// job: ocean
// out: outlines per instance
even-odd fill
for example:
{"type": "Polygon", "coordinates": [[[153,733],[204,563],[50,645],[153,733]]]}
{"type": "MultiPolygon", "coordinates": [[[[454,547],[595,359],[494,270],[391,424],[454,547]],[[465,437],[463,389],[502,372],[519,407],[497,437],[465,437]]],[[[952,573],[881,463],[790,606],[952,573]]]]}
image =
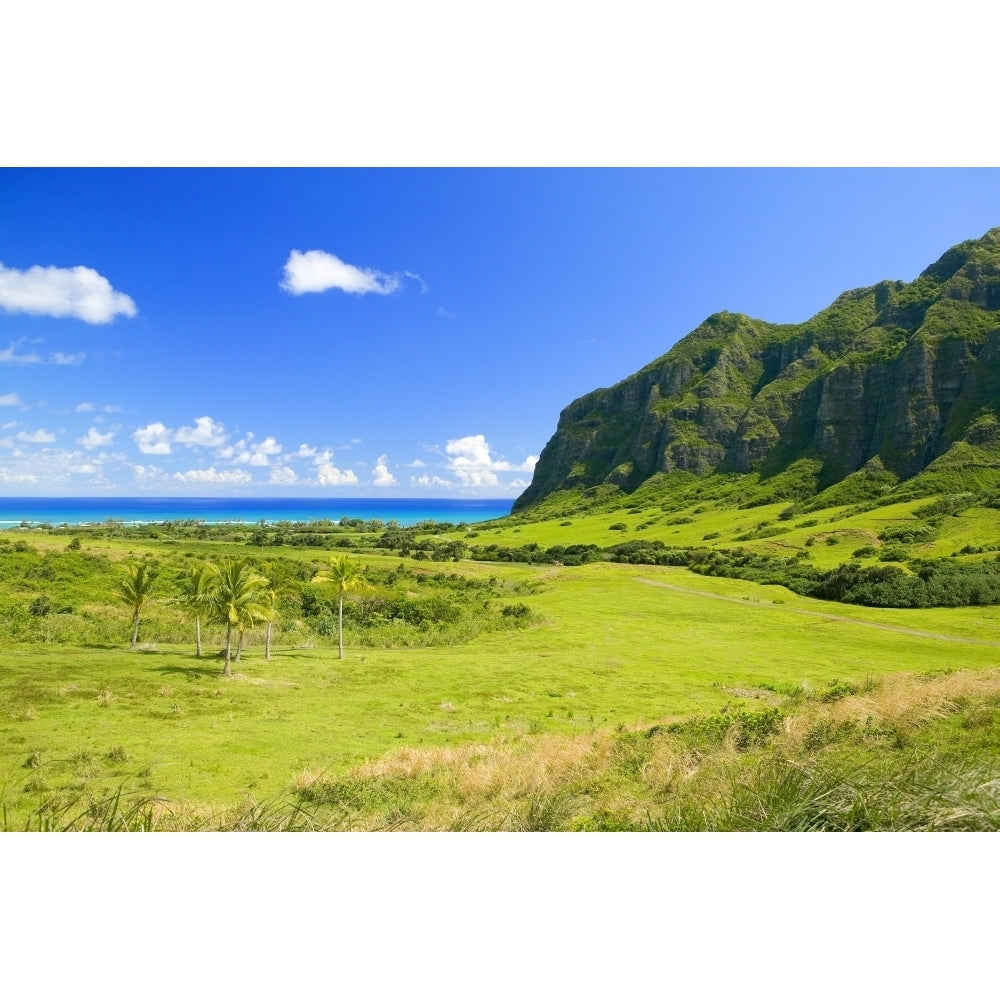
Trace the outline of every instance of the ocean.
{"type": "Polygon", "coordinates": [[[510,513],[513,501],[508,499],[355,498],[260,498],[98,497],[0,497],[0,530],[27,524],[49,523],[53,525],[99,523],[111,518],[130,524],[194,519],[210,523],[307,522],[326,519],[337,521],[344,517],[365,520],[395,521],[405,526],[429,519],[439,522],[470,523],[498,518],[510,513]]]}

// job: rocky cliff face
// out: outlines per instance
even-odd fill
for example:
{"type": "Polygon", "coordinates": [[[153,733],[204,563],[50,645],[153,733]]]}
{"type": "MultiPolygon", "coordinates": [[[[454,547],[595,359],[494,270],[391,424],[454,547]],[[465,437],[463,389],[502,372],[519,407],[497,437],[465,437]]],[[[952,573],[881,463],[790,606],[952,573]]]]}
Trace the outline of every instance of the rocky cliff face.
{"type": "Polygon", "coordinates": [[[764,477],[775,475],[803,457],[818,462],[817,490],[831,485],[875,459],[901,479],[912,477],[966,436],[982,417],[1000,415],[1000,227],[975,240],[953,247],[911,283],[885,281],[873,287],[843,293],[832,305],[803,324],[775,325],[730,312],[713,315],[658,360],[611,388],[596,390],[570,404],[561,414],[555,434],[541,453],[531,484],[513,507],[524,511],[554,492],[609,483],[629,493],[654,474],[682,470],[702,477],[715,472],[758,472],[764,477]]]}

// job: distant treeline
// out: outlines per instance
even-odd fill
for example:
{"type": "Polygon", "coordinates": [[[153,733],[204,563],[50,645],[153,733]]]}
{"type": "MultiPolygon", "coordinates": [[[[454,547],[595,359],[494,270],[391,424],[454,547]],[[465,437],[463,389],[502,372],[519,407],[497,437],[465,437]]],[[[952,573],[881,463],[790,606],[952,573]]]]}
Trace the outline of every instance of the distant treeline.
{"type": "Polygon", "coordinates": [[[910,561],[908,570],[896,565],[865,567],[853,561],[828,571],[809,565],[805,552],[787,558],[754,552],[742,548],[730,549],[675,548],[658,541],[629,541],[605,549],[594,545],[555,546],[547,549],[531,544],[515,548],[492,545],[470,548],[469,557],[481,560],[574,565],[602,560],[634,564],[679,566],[703,575],[743,579],[762,584],[783,586],[803,596],[867,606],[903,608],[946,607],[1000,604],[1000,558],[970,563],[947,559],[910,561]]]}

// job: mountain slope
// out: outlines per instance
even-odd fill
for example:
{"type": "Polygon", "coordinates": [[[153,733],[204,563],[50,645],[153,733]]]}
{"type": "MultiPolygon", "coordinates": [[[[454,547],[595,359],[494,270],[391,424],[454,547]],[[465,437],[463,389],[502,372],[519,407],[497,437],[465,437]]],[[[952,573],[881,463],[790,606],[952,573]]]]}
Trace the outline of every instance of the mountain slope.
{"type": "Polygon", "coordinates": [[[725,312],[713,315],[661,357],[611,388],[595,390],[566,407],[536,466],[532,482],[513,507],[515,512],[528,510],[554,494],[599,487],[630,494],[658,474],[686,474],[680,478],[756,473],[759,480],[794,480],[793,494],[798,500],[828,489],[851,475],[873,476],[881,491],[925,473],[985,468],[989,484],[1000,477],[1000,227],[950,250],[912,282],[887,281],[840,295],[829,307],[804,323],[780,325],[725,312]]]}

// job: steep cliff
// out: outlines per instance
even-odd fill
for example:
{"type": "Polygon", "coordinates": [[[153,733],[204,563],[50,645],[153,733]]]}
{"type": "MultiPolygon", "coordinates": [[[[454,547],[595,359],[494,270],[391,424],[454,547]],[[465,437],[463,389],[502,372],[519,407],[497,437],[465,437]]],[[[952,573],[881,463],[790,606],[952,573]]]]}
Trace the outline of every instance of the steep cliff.
{"type": "Polygon", "coordinates": [[[765,481],[806,460],[811,471],[806,491],[816,493],[867,467],[903,480],[916,476],[960,443],[977,450],[992,443],[1000,407],[1000,227],[952,248],[911,283],[891,281],[841,294],[829,307],[802,324],[778,325],[727,312],[713,315],[661,357],[611,388],[595,390],[564,408],[555,433],[541,453],[531,484],[513,508],[524,512],[553,493],[608,484],[630,494],[657,473],[681,471],[702,477],[717,473],[755,473],[765,481]]]}

